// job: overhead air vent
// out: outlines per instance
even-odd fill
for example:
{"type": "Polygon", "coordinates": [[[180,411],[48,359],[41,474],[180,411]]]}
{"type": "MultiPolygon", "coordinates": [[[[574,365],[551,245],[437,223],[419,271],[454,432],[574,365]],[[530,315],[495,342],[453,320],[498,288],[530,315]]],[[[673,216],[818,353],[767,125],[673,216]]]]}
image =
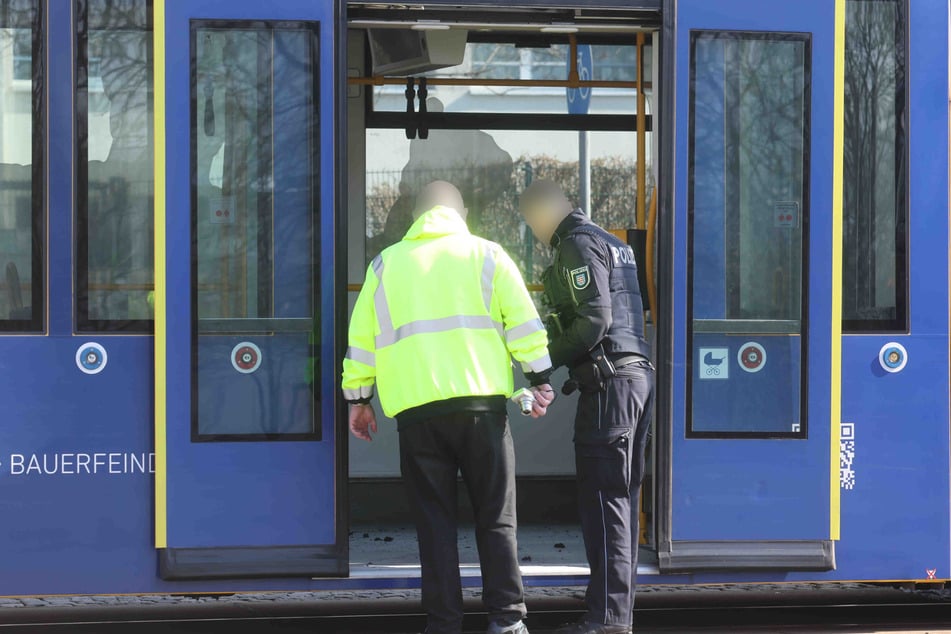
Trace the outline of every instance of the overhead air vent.
{"type": "Polygon", "coordinates": [[[399,76],[407,76],[442,68],[457,66],[463,62],[468,31],[457,29],[434,30],[391,29],[368,29],[373,71],[373,75],[399,76]]]}

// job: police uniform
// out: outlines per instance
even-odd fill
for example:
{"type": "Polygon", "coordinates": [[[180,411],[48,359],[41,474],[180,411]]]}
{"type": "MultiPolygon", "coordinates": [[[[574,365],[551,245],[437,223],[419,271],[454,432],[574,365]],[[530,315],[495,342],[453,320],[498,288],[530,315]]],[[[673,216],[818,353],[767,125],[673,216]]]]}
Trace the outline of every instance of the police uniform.
{"type": "Polygon", "coordinates": [[[576,209],[559,224],[551,243],[556,252],[553,265],[545,274],[546,301],[554,312],[549,322],[550,351],[553,367],[568,366],[570,379],[564,391],[580,390],[574,434],[579,505],[586,551],[591,571],[586,597],[588,622],[627,628],[631,625],[638,550],[639,499],[653,390],[653,369],[649,360],[649,346],[644,335],[643,308],[632,249],[620,240],[591,222],[581,209],[576,209]]]}
{"type": "Polygon", "coordinates": [[[546,332],[515,263],[498,245],[470,234],[462,217],[454,210],[440,205],[419,216],[403,239],[373,260],[351,317],[348,350],[344,360],[342,385],[345,398],[352,403],[368,403],[375,387],[385,414],[398,420],[401,470],[417,529],[422,573],[422,602],[428,617],[427,634],[457,634],[461,632],[463,613],[456,530],[457,474],[461,473],[473,505],[484,586],[483,596],[493,632],[525,632],[520,622],[525,613],[516,542],[514,451],[506,416],[506,400],[514,390],[511,359],[515,358],[533,386],[547,383],[551,369],[546,332]]]}

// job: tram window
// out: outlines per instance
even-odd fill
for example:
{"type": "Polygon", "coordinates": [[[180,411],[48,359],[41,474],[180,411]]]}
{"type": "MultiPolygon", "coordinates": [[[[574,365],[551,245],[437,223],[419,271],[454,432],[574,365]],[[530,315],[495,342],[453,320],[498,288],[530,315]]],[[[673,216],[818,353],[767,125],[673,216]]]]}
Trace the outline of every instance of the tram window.
{"type": "Polygon", "coordinates": [[[482,43],[469,46],[467,51],[471,56],[468,74],[474,77],[481,77],[497,79],[563,79],[565,75],[565,67],[567,56],[566,46],[538,48],[517,48],[511,45],[482,43]]]}
{"type": "MultiPolygon", "coordinates": [[[[528,284],[540,284],[542,271],[551,263],[551,248],[534,239],[518,214],[518,195],[534,178],[550,178],[562,184],[572,200],[579,201],[579,133],[575,131],[545,131],[543,147],[539,147],[539,130],[431,130],[427,139],[407,140],[401,130],[372,129],[367,131],[366,213],[366,256],[368,262],[383,249],[401,239],[411,223],[412,206],[420,187],[433,180],[447,180],[459,186],[469,210],[468,225],[472,232],[502,245],[519,265],[528,284]]],[[[633,228],[636,196],[636,146],[633,132],[587,132],[590,163],[589,167],[591,208],[587,210],[595,221],[611,229],[633,228]]],[[[556,99],[564,100],[563,92],[556,99]]]]}
{"type": "Polygon", "coordinates": [[[804,231],[808,223],[808,168],[810,40],[808,35],[771,33],[764,34],[698,31],[691,33],[691,56],[688,203],[689,284],[688,361],[690,384],[688,436],[771,436],[802,437],[806,434],[804,363],[804,231]]]}
{"type": "Polygon", "coordinates": [[[32,77],[32,59],[33,41],[31,30],[18,30],[13,35],[13,79],[16,81],[30,81],[32,77]]]}
{"type": "Polygon", "coordinates": [[[319,340],[318,290],[319,134],[317,105],[317,25],[301,23],[225,22],[192,22],[192,219],[193,334],[193,441],[318,439],[316,402],[315,341],[319,340]]]}
{"type": "Polygon", "coordinates": [[[34,64],[33,59],[42,59],[42,40],[39,2],[20,0],[7,0],[0,9],[0,97],[4,105],[0,113],[0,132],[3,140],[0,144],[0,265],[4,272],[0,294],[0,331],[38,332],[43,329],[45,292],[43,287],[44,235],[43,131],[45,123],[42,64],[34,64]]]}
{"type": "Polygon", "coordinates": [[[151,3],[147,0],[88,0],[81,2],[77,30],[76,114],[77,144],[77,256],[76,260],[77,326],[78,331],[107,331],[150,332],[152,327],[153,253],[153,97],[151,3]]]}
{"type": "MultiPolygon", "coordinates": [[[[444,74],[455,76],[460,72],[470,77],[533,80],[567,80],[567,62],[571,48],[566,44],[556,44],[538,47],[518,47],[502,43],[477,43],[470,45],[468,52],[470,61],[464,63],[461,68],[447,69],[433,75],[444,74]]],[[[629,45],[602,45],[591,45],[592,69],[592,80],[636,82],[636,47],[629,45]]],[[[650,45],[645,47],[645,77],[650,77],[650,45]]]]}
{"type": "Polygon", "coordinates": [[[905,87],[906,33],[905,0],[846,0],[845,116],[843,201],[844,205],[843,328],[845,332],[907,331],[907,227],[906,94],[905,87]]]}
{"type": "MultiPolygon", "coordinates": [[[[462,65],[424,73],[428,77],[447,77],[459,79],[548,80],[565,81],[568,77],[569,44],[565,43],[530,43],[523,46],[508,42],[469,42],[462,65]]],[[[567,110],[564,88],[529,86],[428,86],[429,95],[437,98],[443,103],[446,112],[483,112],[510,113],[514,100],[522,100],[521,108],[532,108],[534,104],[545,103],[547,113],[566,114],[567,110]]],[[[636,47],[632,44],[590,44],[592,80],[636,82],[636,47]]],[[[593,114],[635,114],[637,108],[634,88],[596,88],[592,90],[589,112],[593,114]]],[[[405,85],[374,86],[372,93],[372,110],[378,112],[406,112],[405,85]]],[[[644,48],[644,77],[649,89],[652,47],[647,43],[644,48]]]]}

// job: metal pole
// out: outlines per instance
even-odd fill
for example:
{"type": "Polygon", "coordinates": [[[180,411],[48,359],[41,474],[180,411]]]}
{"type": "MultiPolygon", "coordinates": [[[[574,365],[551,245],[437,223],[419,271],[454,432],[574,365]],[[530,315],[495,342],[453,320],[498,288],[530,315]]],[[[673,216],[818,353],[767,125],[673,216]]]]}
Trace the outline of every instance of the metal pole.
{"type": "Polygon", "coordinates": [[[636,119],[637,123],[636,140],[637,155],[636,162],[636,228],[644,230],[646,226],[646,133],[645,99],[643,75],[643,65],[644,33],[638,33],[636,37],[636,61],[637,65],[636,80],[637,85],[636,100],[637,106],[636,119]]]}
{"type": "Polygon", "coordinates": [[[568,82],[579,82],[578,63],[578,48],[576,35],[571,35],[569,35],[569,53],[570,59],[568,77],[568,82]]]}
{"type": "Polygon", "coordinates": [[[588,144],[589,138],[589,132],[582,129],[579,133],[579,206],[590,216],[592,215],[590,189],[590,161],[588,144]]]}
{"type": "MultiPolygon", "coordinates": [[[[534,267],[533,257],[535,242],[534,234],[523,221],[522,225],[524,248],[524,259],[525,267],[524,274],[527,280],[532,280],[534,276],[533,266],[534,267]]],[[[531,163],[526,161],[524,165],[524,188],[527,189],[532,183],[534,176],[533,167],[531,163]]]]}
{"type": "MultiPolygon", "coordinates": [[[[591,216],[590,201],[590,163],[588,149],[588,132],[584,130],[579,130],[579,197],[578,204],[584,212],[591,216]]],[[[570,57],[568,78],[568,82],[579,82],[578,55],[577,38],[573,35],[569,35],[569,53],[570,57]]]]}

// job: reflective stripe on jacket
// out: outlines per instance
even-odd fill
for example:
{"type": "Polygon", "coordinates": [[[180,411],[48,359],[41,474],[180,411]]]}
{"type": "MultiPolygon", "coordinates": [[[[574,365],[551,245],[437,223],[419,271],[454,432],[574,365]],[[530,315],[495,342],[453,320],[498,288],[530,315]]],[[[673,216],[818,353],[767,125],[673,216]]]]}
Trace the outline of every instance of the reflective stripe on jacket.
{"type": "Polygon", "coordinates": [[[385,415],[392,417],[407,409],[446,399],[470,396],[510,395],[514,389],[511,362],[513,356],[525,372],[545,372],[552,366],[547,349],[547,335],[516,265],[499,245],[470,234],[463,219],[452,209],[436,206],[416,220],[402,241],[388,248],[373,260],[354,308],[349,327],[349,345],[343,366],[343,391],[348,401],[371,397],[375,382],[385,415]]]}

